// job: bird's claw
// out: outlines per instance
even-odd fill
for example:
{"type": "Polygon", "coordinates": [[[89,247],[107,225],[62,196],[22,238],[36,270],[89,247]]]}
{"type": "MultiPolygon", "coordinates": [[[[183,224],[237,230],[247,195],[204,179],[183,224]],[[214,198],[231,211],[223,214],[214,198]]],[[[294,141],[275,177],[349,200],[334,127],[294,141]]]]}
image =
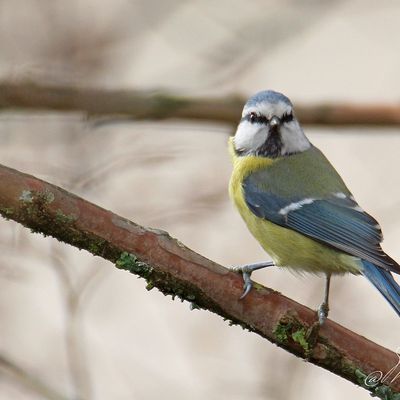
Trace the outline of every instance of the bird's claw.
{"type": "Polygon", "coordinates": [[[244,280],[243,289],[244,289],[242,294],[239,299],[241,300],[242,299],[247,296],[247,294],[251,291],[253,284],[250,278],[250,273],[246,272],[242,272],[243,280],[244,280]]]}
{"type": "Polygon", "coordinates": [[[243,292],[239,299],[241,300],[241,299],[245,298],[250,291],[251,291],[253,284],[251,280],[251,273],[252,271],[248,269],[246,265],[245,266],[233,267],[232,266],[231,270],[238,273],[241,273],[243,278],[244,283],[243,286],[243,292]]]}

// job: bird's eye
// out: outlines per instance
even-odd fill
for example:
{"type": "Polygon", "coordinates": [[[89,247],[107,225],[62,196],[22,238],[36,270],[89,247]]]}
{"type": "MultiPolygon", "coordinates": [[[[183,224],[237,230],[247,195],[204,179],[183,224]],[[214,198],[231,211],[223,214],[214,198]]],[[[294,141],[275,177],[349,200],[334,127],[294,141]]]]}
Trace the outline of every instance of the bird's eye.
{"type": "Polygon", "coordinates": [[[257,122],[258,118],[257,114],[255,112],[251,112],[249,115],[249,120],[252,124],[253,123],[257,122]]]}
{"type": "Polygon", "coordinates": [[[293,116],[292,112],[288,112],[290,113],[284,113],[281,118],[281,121],[284,123],[291,122],[293,120],[293,116]]]}
{"type": "Polygon", "coordinates": [[[255,112],[250,112],[245,118],[252,123],[266,124],[269,122],[267,118],[265,116],[261,115],[257,115],[257,113],[255,112]]]}

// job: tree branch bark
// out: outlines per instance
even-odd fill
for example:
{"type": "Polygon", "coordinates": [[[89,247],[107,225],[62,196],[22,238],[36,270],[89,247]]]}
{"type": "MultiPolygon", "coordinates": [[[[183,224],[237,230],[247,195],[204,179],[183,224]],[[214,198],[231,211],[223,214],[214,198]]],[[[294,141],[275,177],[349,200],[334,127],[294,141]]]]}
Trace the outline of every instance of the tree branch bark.
{"type": "Polygon", "coordinates": [[[241,276],[211,261],[189,249],[165,232],[143,227],[84,200],[60,188],[31,176],[0,165],[0,212],[4,217],[18,222],[34,231],[53,236],[59,240],[108,260],[115,264],[117,268],[124,269],[146,279],[148,291],[155,287],[165,294],[175,296],[192,303],[194,307],[208,310],[265,338],[299,357],[333,372],[383,398],[389,394],[400,392],[400,378],[389,381],[396,376],[389,376],[384,383],[381,378],[398,364],[399,356],[328,319],[319,330],[316,324],[316,312],[270,289],[257,284],[245,299],[239,300],[242,290],[242,280],[241,276]],[[368,386],[365,377],[375,371],[376,385],[368,386]]]}
{"type": "MultiPolygon", "coordinates": [[[[239,96],[235,96],[219,98],[198,98],[155,91],[113,90],[43,85],[26,82],[14,83],[0,82],[0,110],[38,110],[72,112],[81,112],[91,117],[106,117],[112,119],[123,118],[139,120],[170,119],[187,119],[191,120],[237,124],[239,120],[246,98],[239,96]]],[[[400,104],[385,105],[379,104],[362,105],[325,103],[317,105],[306,105],[296,104],[296,113],[302,124],[336,126],[361,125],[400,126],[400,104]]]]}

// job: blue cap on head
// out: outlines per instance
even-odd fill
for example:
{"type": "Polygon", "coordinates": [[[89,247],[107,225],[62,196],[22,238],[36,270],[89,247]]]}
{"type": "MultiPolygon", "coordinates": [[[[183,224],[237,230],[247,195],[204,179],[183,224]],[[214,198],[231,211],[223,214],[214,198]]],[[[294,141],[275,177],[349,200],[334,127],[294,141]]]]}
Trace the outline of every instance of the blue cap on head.
{"type": "Polygon", "coordinates": [[[245,106],[245,107],[254,106],[259,103],[264,102],[273,103],[277,103],[282,102],[292,106],[292,104],[290,100],[284,95],[278,92],[277,92],[270,90],[264,90],[266,91],[261,91],[254,95],[255,96],[250,97],[245,106]]]}

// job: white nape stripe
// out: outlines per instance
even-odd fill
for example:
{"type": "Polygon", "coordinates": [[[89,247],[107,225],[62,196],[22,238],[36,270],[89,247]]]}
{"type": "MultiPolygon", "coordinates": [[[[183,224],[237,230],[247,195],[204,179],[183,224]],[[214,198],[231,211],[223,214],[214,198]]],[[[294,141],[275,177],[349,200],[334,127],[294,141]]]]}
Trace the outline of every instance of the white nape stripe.
{"type": "Polygon", "coordinates": [[[351,207],[356,211],[361,212],[365,212],[364,211],[359,205],[355,205],[357,206],[351,207]]]}
{"type": "Polygon", "coordinates": [[[334,196],[340,199],[345,199],[347,197],[344,193],[340,192],[336,192],[335,194],[334,192],[334,196]]]}
{"type": "Polygon", "coordinates": [[[279,214],[283,215],[287,215],[289,212],[294,211],[299,209],[304,205],[313,203],[316,199],[311,198],[308,198],[301,200],[298,202],[291,203],[288,205],[279,210],[279,214]]]}

